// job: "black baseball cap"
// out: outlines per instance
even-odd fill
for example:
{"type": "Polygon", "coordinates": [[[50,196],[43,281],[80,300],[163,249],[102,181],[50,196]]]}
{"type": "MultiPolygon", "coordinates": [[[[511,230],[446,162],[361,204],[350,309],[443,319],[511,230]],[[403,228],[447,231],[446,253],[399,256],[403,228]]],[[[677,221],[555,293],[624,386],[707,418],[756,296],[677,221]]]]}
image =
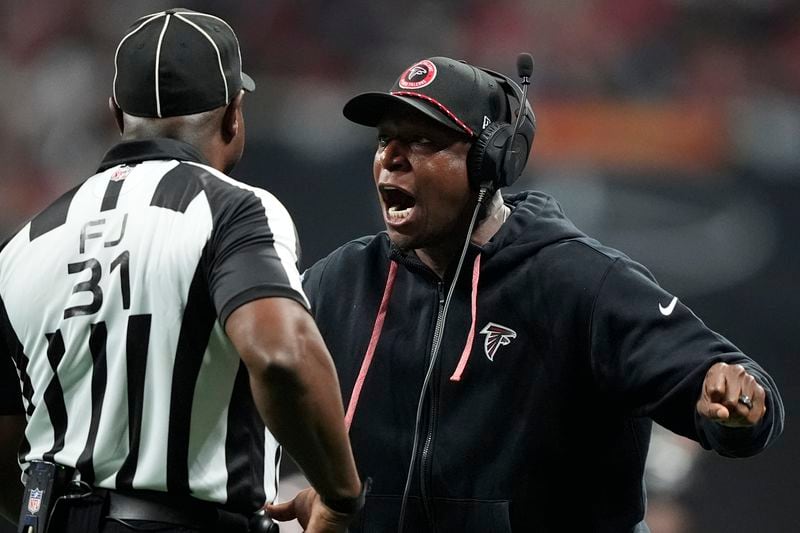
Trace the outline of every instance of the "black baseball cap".
{"type": "Polygon", "coordinates": [[[215,16],[181,8],[175,8],[142,17],[133,24],[118,45],[115,55],[115,74],[113,86],[113,99],[124,112],[134,116],[157,118],[187,115],[207,111],[228,104],[241,90],[254,91],[255,82],[241,71],[241,55],[238,40],[232,28],[223,20],[215,16]]]}
{"type": "Polygon", "coordinates": [[[405,109],[413,108],[440,123],[476,139],[485,127],[498,120],[509,122],[508,100],[498,74],[446,57],[433,57],[418,61],[409,67],[401,74],[388,93],[374,92],[361,94],[348,101],[343,109],[343,115],[354,123],[376,127],[385,115],[405,109]]]}

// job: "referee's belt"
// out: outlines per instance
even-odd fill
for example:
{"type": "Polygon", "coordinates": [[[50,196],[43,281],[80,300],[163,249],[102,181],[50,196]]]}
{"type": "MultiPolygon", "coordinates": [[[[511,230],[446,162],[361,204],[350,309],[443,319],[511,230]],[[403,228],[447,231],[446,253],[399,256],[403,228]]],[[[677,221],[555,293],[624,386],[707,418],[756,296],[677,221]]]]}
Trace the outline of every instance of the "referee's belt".
{"type": "Polygon", "coordinates": [[[164,494],[153,494],[144,492],[130,493],[98,488],[94,488],[94,493],[106,497],[108,506],[106,518],[122,522],[131,521],[151,521],[171,524],[194,529],[236,533],[245,533],[249,531],[248,518],[244,515],[223,510],[213,503],[194,499],[179,499],[169,498],[164,494]]]}

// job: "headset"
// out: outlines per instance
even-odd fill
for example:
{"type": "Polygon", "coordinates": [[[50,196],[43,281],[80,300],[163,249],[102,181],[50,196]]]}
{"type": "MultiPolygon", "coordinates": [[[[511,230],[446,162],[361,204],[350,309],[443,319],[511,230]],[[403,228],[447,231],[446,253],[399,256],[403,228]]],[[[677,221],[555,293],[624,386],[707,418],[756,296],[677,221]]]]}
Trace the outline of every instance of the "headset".
{"type": "Polygon", "coordinates": [[[533,60],[530,54],[525,53],[518,55],[517,64],[518,74],[522,82],[522,88],[515,81],[500,73],[483,68],[475,67],[498,80],[506,95],[510,119],[514,119],[514,111],[516,108],[516,120],[514,125],[501,121],[492,122],[483,130],[469,151],[467,158],[468,177],[472,188],[476,190],[486,187],[491,192],[514,183],[521,174],[527,162],[535,135],[536,119],[531,106],[527,99],[527,93],[533,68],[533,60]]]}

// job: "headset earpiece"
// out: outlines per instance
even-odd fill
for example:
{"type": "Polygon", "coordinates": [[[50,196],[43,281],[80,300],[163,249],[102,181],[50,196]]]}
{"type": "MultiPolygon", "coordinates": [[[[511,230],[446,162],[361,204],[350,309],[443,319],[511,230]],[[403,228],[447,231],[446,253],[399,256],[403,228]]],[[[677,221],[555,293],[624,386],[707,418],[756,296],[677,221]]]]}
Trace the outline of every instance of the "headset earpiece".
{"type": "MultiPolygon", "coordinates": [[[[535,134],[535,116],[522,90],[515,82],[499,73],[482,69],[489,74],[498,78],[505,92],[509,109],[515,109],[524,114],[515,135],[514,127],[511,123],[500,121],[491,122],[473,143],[467,158],[468,175],[471,186],[477,191],[483,183],[491,183],[492,190],[511,185],[517,180],[526,165],[535,134]]],[[[511,120],[515,118],[512,112],[511,120]]]]}
{"type": "Polygon", "coordinates": [[[482,131],[478,139],[474,141],[467,158],[468,175],[472,189],[478,190],[483,183],[490,182],[494,185],[497,181],[498,176],[502,169],[498,167],[504,159],[505,143],[511,133],[511,126],[503,122],[492,122],[482,131]]]}

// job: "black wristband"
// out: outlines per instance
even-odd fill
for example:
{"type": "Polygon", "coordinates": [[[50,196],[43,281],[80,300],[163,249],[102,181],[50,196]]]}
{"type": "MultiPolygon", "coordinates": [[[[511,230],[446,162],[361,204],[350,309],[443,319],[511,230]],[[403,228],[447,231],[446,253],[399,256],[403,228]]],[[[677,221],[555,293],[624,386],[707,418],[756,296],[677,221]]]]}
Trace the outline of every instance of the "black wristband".
{"type": "Polygon", "coordinates": [[[366,478],[362,483],[362,488],[360,493],[358,496],[351,498],[341,498],[331,499],[320,495],[321,501],[329,508],[335,512],[348,515],[352,515],[357,513],[364,507],[366,494],[367,494],[371,486],[371,478],[366,478]]]}

